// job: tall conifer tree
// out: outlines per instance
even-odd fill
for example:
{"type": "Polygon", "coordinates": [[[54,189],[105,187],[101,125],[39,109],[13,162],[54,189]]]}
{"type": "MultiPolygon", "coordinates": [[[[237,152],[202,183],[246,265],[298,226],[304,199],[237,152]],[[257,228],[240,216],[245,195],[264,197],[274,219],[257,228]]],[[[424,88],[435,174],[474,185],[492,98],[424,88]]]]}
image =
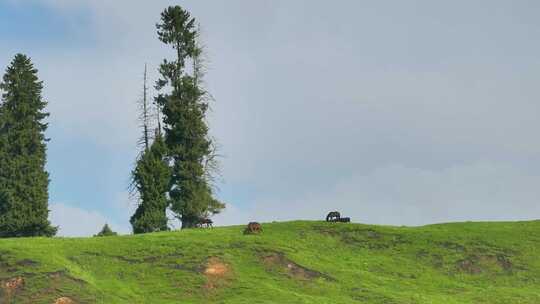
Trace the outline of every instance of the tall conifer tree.
{"type": "Polygon", "coordinates": [[[198,59],[202,51],[197,43],[198,32],[195,19],[185,10],[178,6],[172,6],[163,11],[161,15],[161,21],[157,26],[158,36],[161,41],[174,49],[176,56],[172,61],[164,60],[160,67],[161,78],[155,87],[163,92],[157,96],[157,101],[162,110],[165,133],[165,140],[171,160],[171,179],[169,195],[171,202],[171,209],[182,222],[182,228],[194,227],[200,217],[217,213],[226,206],[214,198],[209,180],[208,169],[205,165],[214,159],[212,141],[208,135],[208,128],[205,118],[208,107],[206,91],[201,87],[198,69],[198,59]],[[194,71],[188,72],[191,63],[194,71]]]}
{"type": "Polygon", "coordinates": [[[162,231],[168,230],[168,220],[166,214],[168,204],[167,193],[169,189],[170,175],[170,170],[168,165],[166,156],[167,150],[161,134],[157,133],[155,138],[149,149],[144,151],[139,158],[135,168],[132,173],[133,184],[138,192],[140,201],[139,205],[134,214],[130,220],[134,233],[144,233],[162,231]]]}
{"type": "Polygon", "coordinates": [[[49,114],[45,112],[46,103],[41,96],[43,85],[37,76],[37,72],[28,56],[17,54],[3,77],[0,87],[3,91],[0,109],[0,237],[40,236],[53,236],[58,228],[52,227],[48,219],[48,196],[49,174],[45,171],[46,157],[46,139],[44,134],[48,126],[44,121],[49,114]]]}
{"type": "Polygon", "coordinates": [[[147,84],[146,86],[147,75],[145,66],[143,93],[142,103],[140,107],[141,112],[140,119],[142,124],[143,134],[140,142],[143,146],[143,150],[137,160],[135,169],[132,172],[132,184],[133,190],[137,193],[139,201],[138,207],[130,220],[134,233],[144,233],[168,230],[168,220],[166,213],[168,204],[167,193],[169,189],[170,175],[170,171],[167,159],[167,148],[165,144],[159,128],[159,122],[153,142],[150,141],[149,130],[151,129],[150,122],[150,106],[147,102],[147,84]]]}

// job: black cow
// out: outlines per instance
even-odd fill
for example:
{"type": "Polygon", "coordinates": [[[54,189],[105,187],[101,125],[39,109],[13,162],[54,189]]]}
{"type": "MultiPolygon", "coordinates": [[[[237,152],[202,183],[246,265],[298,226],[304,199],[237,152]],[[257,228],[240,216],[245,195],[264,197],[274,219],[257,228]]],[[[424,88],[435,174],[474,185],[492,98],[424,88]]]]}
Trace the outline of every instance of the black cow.
{"type": "Polygon", "coordinates": [[[329,222],[334,222],[339,221],[339,220],[341,217],[339,212],[337,211],[332,211],[331,213],[330,211],[326,217],[326,221],[329,222]]]}
{"type": "Polygon", "coordinates": [[[197,222],[196,226],[200,228],[204,227],[208,228],[212,227],[213,221],[211,219],[207,218],[199,218],[197,222]]]}

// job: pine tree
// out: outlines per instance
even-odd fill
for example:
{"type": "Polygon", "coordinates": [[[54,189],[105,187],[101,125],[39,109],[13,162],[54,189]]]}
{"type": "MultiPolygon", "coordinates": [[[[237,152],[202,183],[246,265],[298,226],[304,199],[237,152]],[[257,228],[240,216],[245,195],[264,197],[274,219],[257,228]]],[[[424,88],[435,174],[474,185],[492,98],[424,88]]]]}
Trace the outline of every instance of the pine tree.
{"type": "Polygon", "coordinates": [[[150,138],[148,130],[151,128],[150,123],[150,107],[147,101],[147,84],[146,86],[147,75],[145,67],[143,93],[143,97],[140,108],[141,112],[140,119],[143,132],[142,137],[140,142],[143,146],[143,150],[137,160],[135,169],[132,172],[132,187],[139,199],[139,205],[135,212],[130,219],[134,233],[144,233],[168,230],[168,220],[166,213],[168,204],[167,193],[169,188],[170,176],[170,171],[167,160],[167,149],[158,126],[153,143],[150,143],[150,138]]]}
{"type": "Polygon", "coordinates": [[[198,33],[195,20],[190,14],[179,6],[174,6],[166,9],[161,15],[161,22],[157,26],[159,39],[165,44],[170,46],[175,50],[176,58],[172,61],[165,60],[160,66],[161,77],[156,86],[157,90],[169,89],[169,92],[158,95],[157,101],[162,110],[165,133],[165,140],[172,162],[171,187],[169,191],[169,195],[171,202],[171,209],[182,222],[182,228],[194,227],[200,217],[217,213],[226,206],[214,198],[206,165],[209,161],[214,159],[214,145],[208,134],[208,127],[205,120],[206,113],[208,109],[207,94],[200,84],[200,76],[197,71],[201,50],[197,42],[198,33]],[[194,72],[189,75],[187,67],[192,63],[194,72]]]}
{"type": "Polygon", "coordinates": [[[105,224],[101,230],[97,235],[94,235],[94,237],[115,236],[118,234],[116,232],[112,231],[108,224],[105,224]]]}
{"type": "Polygon", "coordinates": [[[54,236],[58,228],[52,227],[48,219],[48,196],[49,174],[45,171],[46,157],[46,139],[44,134],[48,126],[44,121],[49,114],[44,111],[47,103],[41,97],[43,85],[38,79],[36,70],[28,57],[18,53],[7,69],[0,86],[3,92],[0,108],[0,237],[45,236],[54,236]]]}

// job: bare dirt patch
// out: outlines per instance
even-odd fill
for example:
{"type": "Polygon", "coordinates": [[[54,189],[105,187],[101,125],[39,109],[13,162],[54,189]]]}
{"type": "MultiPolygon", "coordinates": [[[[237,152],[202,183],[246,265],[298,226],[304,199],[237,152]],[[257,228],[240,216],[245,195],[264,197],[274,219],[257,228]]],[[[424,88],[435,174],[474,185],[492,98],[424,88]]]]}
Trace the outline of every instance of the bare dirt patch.
{"type": "Polygon", "coordinates": [[[261,256],[261,260],[268,270],[276,269],[276,270],[284,272],[288,275],[293,278],[304,280],[313,280],[319,278],[323,278],[332,281],[336,280],[327,275],[317,271],[302,266],[287,258],[283,253],[279,252],[275,252],[261,256]]]}
{"type": "Polygon", "coordinates": [[[224,263],[220,260],[220,259],[213,257],[208,260],[204,274],[208,276],[222,276],[226,275],[229,271],[229,266],[224,263]]]}
{"type": "Polygon", "coordinates": [[[87,283],[83,280],[72,276],[65,270],[59,270],[59,271],[40,273],[37,278],[38,281],[44,280],[48,283],[31,294],[24,294],[25,303],[34,303],[38,302],[40,303],[45,300],[50,301],[55,304],[74,304],[79,302],[72,298],[65,296],[58,298],[57,297],[62,295],[66,295],[65,288],[67,287],[76,288],[81,291],[85,290],[87,283]]]}
{"type": "Polygon", "coordinates": [[[14,291],[23,287],[25,282],[24,278],[22,277],[17,277],[2,281],[1,286],[4,290],[10,291],[14,291]]]}
{"type": "Polygon", "coordinates": [[[21,267],[35,267],[39,265],[39,263],[35,261],[28,259],[24,259],[16,262],[15,265],[21,267]]]}
{"type": "Polygon", "coordinates": [[[53,303],[56,304],[75,304],[76,302],[71,299],[67,297],[63,297],[56,299],[57,300],[53,303]]]}
{"type": "Polygon", "coordinates": [[[522,270],[528,270],[520,263],[519,252],[512,249],[501,247],[485,242],[477,240],[471,240],[463,242],[447,241],[433,243],[437,246],[429,248],[435,252],[431,252],[427,249],[420,249],[416,254],[417,259],[431,264],[434,268],[441,269],[449,269],[451,273],[464,273],[473,275],[484,274],[501,274],[510,275],[522,270]],[[451,259],[455,255],[459,255],[458,259],[451,259]]]}
{"type": "Polygon", "coordinates": [[[64,270],[60,270],[60,271],[45,273],[51,280],[51,283],[55,284],[59,286],[62,282],[67,281],[68,281],[82,285],[80,286],[87,284],[84,280],[74,277],[70,275],[65,271],[64,270]]]}
{"type": "MultiPolygon", "coordinates": [[[[13,257],[11,253],[7,251],[0,251],[0,273],[14,273],[18,271],[22,268],[28,268],[38,266],[39,264],[38,262],[29,259],[17,260],[13,257]]],[[[23,269],[26,271],[28,269],[23,269]]]]}
{"type": "Polygon", "coordinates": [[[0,303],[9,303],[9,301],[13,298],[17,291],[18,291],[24,287],[25,282],[24,278],[19,276],[20,277],[16,277],[7,279],[0,281],[0,303]]]}
{"type": "Polygon", "coordinates": [[[202,287],[206,290],[211,290],[219,288],[225,286],[232,276],[232,267],[217,257],[210,257],[207,261],[202,271],[206,278],[206,284],[202,287]]]}
{"type": "Polygon", "coordinates": [[[504,255],[470,255],[463,259],[456,262],[456,266],[459,271],[464,272],[470,274],[480,274],[484,272],[493,271],[498,271],[506,273],[512,273],[513,265],[509,257],[504,255]]]}
{"type": "Polygon", "coordinates": [[[403,235],[390,233],[383,233],[372,228],[358,227],[349,227],[341,229],[337,226],[333,227],[325,226],[315,226],[314,230],[321,234],[333,237],[339,239],[344,245],[372,250],[384,250],[393,248],[402,245],[409,244],[410,240],[406,239],[403,235]]]}

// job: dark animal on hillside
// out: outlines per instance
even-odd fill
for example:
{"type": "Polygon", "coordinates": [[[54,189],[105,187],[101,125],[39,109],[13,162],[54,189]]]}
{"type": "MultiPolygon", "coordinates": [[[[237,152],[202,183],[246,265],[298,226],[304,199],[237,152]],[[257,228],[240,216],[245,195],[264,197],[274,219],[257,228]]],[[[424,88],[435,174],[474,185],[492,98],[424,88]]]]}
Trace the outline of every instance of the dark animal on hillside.
{"type": "Polygon", "coordinates": [[[341,222],[348,223],[351,221],[349,217],[342,217],[344,218],[341,218],[337,221],[341,222]]]}
{"type": "Polygon", "coordinates": [[[212,227],[213,221],[211,219],[207,218],[199,218],[197,223],[196,226],[200,228],[204,227],[208,228],[212,227]]]}
{"type": "Polygon", "coordinates": [[[244,231],[244,234],[257,234],[261,232],[262,232],[262,225],[256,222],[250,222],[247,226],[244,231]]]}
{"type": "Polygon", "coordinates": [[[339,212],[337,211],[332,211],[331,213],[330,211],[326,217],[326,221],[328,222],[332,222],[339,221],[339,220],[341,216],[339,212]]]}

